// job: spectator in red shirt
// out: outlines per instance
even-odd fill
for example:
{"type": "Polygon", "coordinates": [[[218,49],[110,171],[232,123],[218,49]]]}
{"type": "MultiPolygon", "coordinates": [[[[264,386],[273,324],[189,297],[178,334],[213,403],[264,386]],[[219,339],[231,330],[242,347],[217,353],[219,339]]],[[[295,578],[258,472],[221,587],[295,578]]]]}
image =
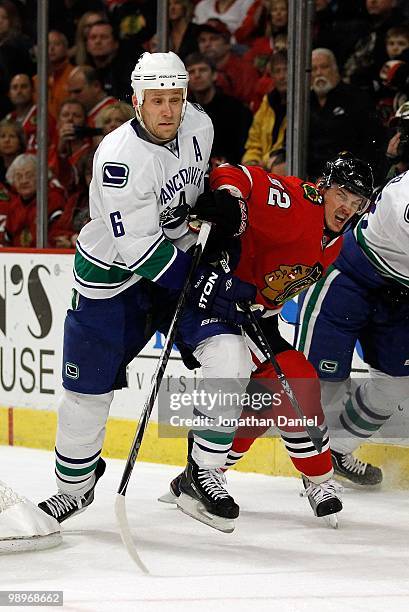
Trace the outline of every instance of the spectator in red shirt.
{"type": "Polygon", "coordinates": [[[257,3],[257,0],[199,0],[195,7],[194,14],[194,22],[201,25],[211,19],[216,19],[222,21],[233,35],[237,29],[241,27],[246,17],[251,10],[253,4],[257,3]]]}
{"type": "Polygon", "coordinates": [[[55,178],[59,181],[66,191],[68,195],[78,190],[79,186],[83,181],[82,161],[88,154],[92,147],[92,141],[84,131],[86,124],[86,111],[83,105],[77,99],[67,98],[61,107],[57,123],[57,136],[56,140],[49,151],[49,166],[55,178]]]}
{"type": "Polygon", "coordinates": [[[20,154],[25,151],[25,138],[24,133],[20,125],[16,122],[9,119],[3,119],[0,123],[0,183],[5,183],[7,170],[16,157],[20,154]]]}
{"type": "Polygon", "coordinates": [[[96,70],[90,66],[85,65],[83,66],[77,66],[71,73],[68,80],[68,95],[73,99],[75,99],[82,103],[87,112],[87,123],[89,127],[95,127],[99,113],[105,108],[117,102],[116,98],[106,94],[101,81],[96,70]]]}
{"type": "Polygon", "coordinates": [[[6,173],[8,168],[16,157],[25,150],[25,143],[24,134],[20,126],[15,122],[4,119],[0,123],[0,245],[3,244],[5,227],[12,197],[12,190],[6,179],[6,173]]]}
{"type": "Polygon", "coordinates": [[[257,70],[251,64],[233,52],[230,43],[230,33],[224,23],[217,19],[210,19],[204,24],[200,26],[198,41],[200,53],[202,54],[215,64],[217,71],[217,77],[216,84],[225,94],[230,95],[240,100],[248,105],[251,101],[254,87],[259,77],[257,70]]]}
{"type": "MultiPolygon", "coordinates": [[[[35,152],[37,148],[36,134],[37,126],[37,106],[34,102],[34,90],[31,77],[27,74],[16,74],[10,82],[9,97],[15,109],[7,115],[6,118],[15,121],[20,124],[24,131],[26,142],[26,151],[35,152]]],[[[51,142],[55,132],[55,122],[49,114],[48,119],[48,125],[49,141],[51,142]]]]}
{"type": "MultiPolygon", "coordinates": [[[[9,212],[6,222],[4,240],[5,246],[28,248],[36,248],[36,217],[37,213],[36,198],[36,156],[31,154],[20,154],[13,162],[8,169],[6,177],[8,181],[13,187],[16,193],[11,200],[9,212]]],[[[55,247],[55,242],[53,231],[53,225],[63,212],[64,204],[64,196],[63,191],[50,183],[48,194],[48,246],[55,247]]]]}
{"type": "Polygon", "coordinates": [[[264,74],[272,53],[280,49],[287,47],[286,40],[283,46],[283,36],[286,37],[288,20],[288,11],[287,0],[270,0],[268,3],[268,11],[264,33],[251,42],[249,50],[245,53],[244,58],[255,66],[261,75],[264,74]]]}
{"type": "MultiPolygon", "coordinates": [[[[81,229],[89,220],[89,186],[92,176],[93,149],[91,150],[86,157],[82,158],[81,164],[84,169],[84,180],[75,193],[73,193],[66,203],[64,212],[57,222],[54,234],[56,238],[56,244],[58,248],[74,248],[79,233],[81,229]]],[[[119,102],[103,109],[99,115],[97,127],[102,128],[103,137],[127,121],[135,117],[135,111],[131,106],[123,102],[119,102]]]]}

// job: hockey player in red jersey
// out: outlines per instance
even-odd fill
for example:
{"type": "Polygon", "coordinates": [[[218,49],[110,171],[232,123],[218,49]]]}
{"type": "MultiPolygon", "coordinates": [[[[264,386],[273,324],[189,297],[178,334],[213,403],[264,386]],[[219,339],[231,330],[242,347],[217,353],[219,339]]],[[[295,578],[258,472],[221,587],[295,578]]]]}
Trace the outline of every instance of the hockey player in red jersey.
{"type": "MultiPolygon", "coordinates": [[[[334,485],[328,432],[321,406],[319,381],[313,366],[279,334],[277,315],[285,302],[319,280],[340,251],[342,236],[368,208],[373,186],[372,172],[369,165],[345,153],[327,164],[326,170],[316,186],[295,177],[283,177],[271,174],[258,167],[222,165],[213,171],[210,178],[211,192],[200,197],[194,210],[197,218],[212,221],[220,235],[240,234],[240,257],[234,273],[240,280],[256,286],[257,293],[255,301],[266,308],[260,322],[285,376],[289,379],[306,418],[313,418],[323,433],[323,448],[319,454],[303,426],[294,426],[289,419],[297,418],[289,401],[284,399],[273,417],[279,414],[291,424],[280,426],[279,430],[294,466],[302,474],[307,496],[315,514],[320,517],[341,511],[342,505],[334,485]],[[225,189],[233,198],[226,198],[225,189]]],[[[265,358],[249,330],[245,327],[254,364],[251,386],[257,384],[277,390],[277,377],[273,366],[265,358]]],[[[224,467],[232,465],[246,452],[256,438],[267,430],[268,426],[247,428],[239,426],[224,467]]],[[[172,501],[187,490],[186,475],[181,474],[171,484],[172,501]]],[[[201,285],[207,299],[200,301],[213,313],[212,297],[205,277],[201,285]]]]}

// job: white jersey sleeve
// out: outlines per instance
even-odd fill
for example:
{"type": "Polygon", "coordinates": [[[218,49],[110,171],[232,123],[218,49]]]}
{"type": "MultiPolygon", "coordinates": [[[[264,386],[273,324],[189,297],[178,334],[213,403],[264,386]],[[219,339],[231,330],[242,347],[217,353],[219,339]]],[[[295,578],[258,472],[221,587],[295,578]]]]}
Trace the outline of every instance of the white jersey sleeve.
{"type": "Polygon", "coordinates": [[[375,209],[364,217],[355,230],[356,239],[367,256],[382,275],[389,277],[409,287],[409,172],[405,172],[391,180],[384,188],[378,198],[375,209]]]}
{"type": "Polygon", "coordinates": [[[194,242],[194,237],[189,240],[187,218],[189,210],[203,190],[203,183],[212,144],[213,128],[208,115],[188,105],[183,123],[175,140],[167,145],[157,145],[142,139],[136,119],[122,126],[104,138],[94,156],[93,175],[90,187],[90,222],[82,229],[78,240],[74,268],[75,288],[86,297],[111,297],[143,277],[169,288],[180,288],[185,278],[190,260],[184,250],[194,242]]]}

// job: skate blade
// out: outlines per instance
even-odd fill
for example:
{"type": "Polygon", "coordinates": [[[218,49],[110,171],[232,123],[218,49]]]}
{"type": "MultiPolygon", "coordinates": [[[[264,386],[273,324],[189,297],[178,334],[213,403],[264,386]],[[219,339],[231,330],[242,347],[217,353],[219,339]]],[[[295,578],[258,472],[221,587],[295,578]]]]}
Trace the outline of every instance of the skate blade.
{"type": "Polygon", "coordinates": [[[159,497],[158,500],[160,502],[170,504],[177,504],[178,497],[171,491],[168,491],[167,493],[159,497]]]}
{"type": "Polygon", "coordinates": [[[25,538],[12,538],[0,541],[0,554],[3,554],[19,552],[27,552],[31,551],[44,550],[58,546],[62,543],[62,536],[60,532],[56,532],[42,536],[36,536],[25,538]]]}
{"type": "Polygon", "coordinates": [[[320,517],[326,525],[327,526],[333,529],[338,529],[339,525],[337,512],[333,514],[327,515],[323,517],[320,517]]]}
{"type": "Polygon", "coordinates": [[[342,487],[347,489],[371,491],[372,490],[376,491],[382,488],[383,480],[379,483],[375,484],[361,484],[354,482],[343,476],[335,473],[334,478],[342,487]]]}
{"type": "Polygon", "coordinates": [[[176,502],[179,509],[184,513],[188,515],[192,518],[217,530],[226,533],[232,533],[235,528],[235,523],[234,519],[228,519],[211,514],[203,507],[202,503],[181,492],[181,494],[176,502]]]}

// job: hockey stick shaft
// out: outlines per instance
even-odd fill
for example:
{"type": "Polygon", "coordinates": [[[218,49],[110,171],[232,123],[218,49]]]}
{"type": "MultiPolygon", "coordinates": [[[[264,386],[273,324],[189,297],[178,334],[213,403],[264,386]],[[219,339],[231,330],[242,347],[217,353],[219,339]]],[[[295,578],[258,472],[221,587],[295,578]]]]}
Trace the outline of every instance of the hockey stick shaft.
{"type": "Polygon", "coordinates": [[[193,276],[197,269],[211,228],[211,223],[203,222],[199,233],[197,242],[195,247],[189,272],[177,303],[175,312],[153,377],[150,391],[141,414],[139,422],[132,444],[117,494],[124,496],[138,455],[143,438],[153,407],[155,403],[176,336],[177,328],[190,288],[193,276]]]}
{"type": "MultiPolygon", "coordinates": [[[[251,323],[259,344],[259,347],[265,356],[271,363],[276,373],[278,379],[292,406],[298,417],[302,419],[304,424],[306,422],[306,418],[294,393],[288,380],[282,370],[280,365],[277,360],[268,340],[261,327],[260,323],[255,314],[251,309],[250,304],[240,304],[240,306],[246,313],[251,323]]],[[[305,424],[305,430],[311,439],[315,449],[318,453],[322,452],[324,432],[317,426],[305,424]]]]}

